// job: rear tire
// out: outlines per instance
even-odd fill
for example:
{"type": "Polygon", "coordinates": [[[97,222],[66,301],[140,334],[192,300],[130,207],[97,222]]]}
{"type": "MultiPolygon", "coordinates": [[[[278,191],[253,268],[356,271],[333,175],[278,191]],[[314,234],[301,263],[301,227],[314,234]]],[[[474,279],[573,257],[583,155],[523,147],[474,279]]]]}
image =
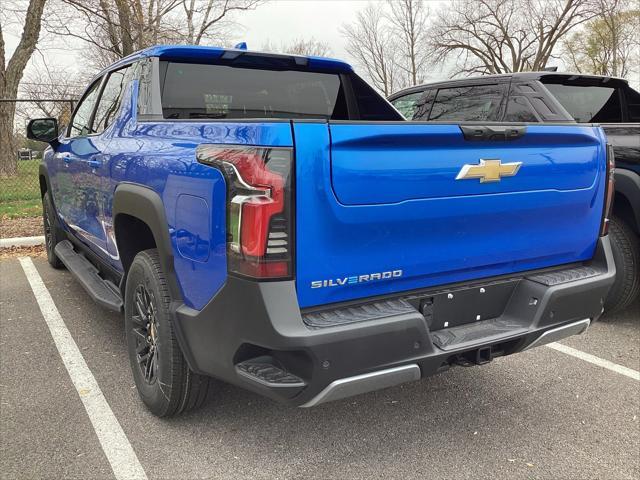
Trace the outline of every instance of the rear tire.
{"type": "Polygon", "coordinates": [[[193,373],[189,368],[178,344],[174,329],[170,307],[172,299],[156,248],[137,253],[127,275],[125,298],[125,327],[128,353],[135,383],[142,401],[152,413],[160,417],[168,417],[197,408],[204,404],[208,396],[210,378],[193,373]]]}
{"type": "Polygon", "coordinates": [[[56,269],[60,269],[64,267],[63,263],[60,260],[55,253],[55,246],[65,238],[61,238],[61,229],[53,207],[53,204],[49,192],[45,192],[42,198],[43,214],[43,225],[45,240],[45,247],[49,264],[56,269]]]}
{"type": "MultiPolygon", "coordinates": [[[[616,279],[607,297],[604,307],[606,313],[615,313],[627,307],[633,302],[640,292],[640,243],[638,237],[632,229],[618,217],[613,217],[610,222],[609,231],[613,256],[616,267],[616,279]]],[[[606,315],[603,320],[607,320],[606,315]]]]}

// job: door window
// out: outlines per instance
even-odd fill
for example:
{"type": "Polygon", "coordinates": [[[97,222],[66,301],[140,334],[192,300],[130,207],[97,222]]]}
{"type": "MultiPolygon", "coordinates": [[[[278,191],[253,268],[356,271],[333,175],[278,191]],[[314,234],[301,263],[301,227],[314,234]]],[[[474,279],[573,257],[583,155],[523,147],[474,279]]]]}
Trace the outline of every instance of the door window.
{"type": "Polygon", "coordinates": [[[412,120],[417,109],[418,102],[423,95],[425,93],[421,91],[419,92],[412,93],[395,99],[391,102],[398,111],[408,120],[412,120]]]}
{"type": "Polygon", "coordinates": [[[461,87],[439,89],[433,104],[429,120],[442,121],[499,121],[504,89],[502,84],[480,85],[461,87]]]}
{"type": "Polygon", "coordinates": [[[98,96],[101,79],[94,82],[79,104],[70,122],[68,133],[68,137],[85,136],[91,133],[90,126],[91,118],[95,105],[98,96]]]}
{"type": "Polygon", "coordinates": [[[93,133],[100,133],[106,129],[113,121],[119,109],[124,91],[129,79],[128,73],[132,67],[127,67],[110,73],[104,88],[99,102],[96,111],[92,127],[93,133]]]}

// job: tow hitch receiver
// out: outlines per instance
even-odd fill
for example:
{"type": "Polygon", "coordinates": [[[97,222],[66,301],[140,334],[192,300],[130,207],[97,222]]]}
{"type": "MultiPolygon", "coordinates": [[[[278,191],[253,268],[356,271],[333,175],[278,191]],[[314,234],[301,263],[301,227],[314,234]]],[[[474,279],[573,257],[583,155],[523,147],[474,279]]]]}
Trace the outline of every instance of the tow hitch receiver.
{"type": "Polygon", "coordinates": [[[454,361],[457,365],[469,367],[472,366],[485,364],[491,362],[493,359],[493,351],[491,346],[486,347],[482,347],[478,349],[465,352],[461,353],[455,357],[454,361]]]}
{"type": "Polygon", "coordinates": [[[488,363],[492,360],[493,356],[492,355],[492,349],[490,345],[489,347],[485,347],[477,349],[475,364],[480,365],[488,363]]]}

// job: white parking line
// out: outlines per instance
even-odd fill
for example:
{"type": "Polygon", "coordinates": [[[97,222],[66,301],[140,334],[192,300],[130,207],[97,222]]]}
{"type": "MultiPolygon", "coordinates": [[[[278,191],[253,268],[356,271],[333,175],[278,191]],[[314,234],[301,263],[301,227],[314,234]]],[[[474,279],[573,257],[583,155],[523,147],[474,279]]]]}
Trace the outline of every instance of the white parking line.
{"type": "Polygon", "coordinates": [[[132,479],[148,479],[136,455],[121,426],[112,411],[65,324],[31,259],[22,256],[19,260],[27,278],[58,351],[84,406],[104,452],[117,480],[132,479]]]}
{"type": "Polygon", "coordinates": [[[636,370],[620,365],[573,348],[559,343],[551,343],[546,345],[548,347],[558,351],[575,357],[598,366],[628,377],[640,382],[640,372],[636,370]]]}

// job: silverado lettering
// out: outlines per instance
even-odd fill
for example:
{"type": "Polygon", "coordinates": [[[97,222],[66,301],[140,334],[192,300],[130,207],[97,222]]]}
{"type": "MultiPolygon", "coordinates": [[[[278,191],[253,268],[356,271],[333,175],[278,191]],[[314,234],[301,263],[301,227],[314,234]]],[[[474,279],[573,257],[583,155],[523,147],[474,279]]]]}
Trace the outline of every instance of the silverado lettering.
{"type": "Polygon", "coordinates": [[[340,286],[357,284],[359,283],[378,280],[383,280],[400,277],[402,276],[402,270],[396,270],[392,271],[388,271],[368,274],[325,280],[311,281],[311,288],[316,288],[340,286]]]}

